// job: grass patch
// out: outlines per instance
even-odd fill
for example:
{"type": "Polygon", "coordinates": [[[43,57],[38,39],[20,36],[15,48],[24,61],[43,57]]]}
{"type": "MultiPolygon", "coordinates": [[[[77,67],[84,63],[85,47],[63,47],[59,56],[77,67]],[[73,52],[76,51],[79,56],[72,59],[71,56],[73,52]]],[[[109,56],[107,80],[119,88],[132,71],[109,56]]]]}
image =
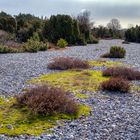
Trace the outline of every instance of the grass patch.
{"type": "Polygon", "coordinates": [[[109,67],[116,66],[120,66],[123,64],[120,62],[110,61],[102,60],[98,60],[96,61],[88,61],[91,66],[95,66],[100,67],[104,66],[109,67]]]}
{"type": "Polygon", "coordinates": [[[62,88],[67,91],[71,91],[75,93],[78,93],[83,90],[92,91],[97,91],[100,84],[101,83],[109,79],[108,77],[103,77],[101,71],[87,70],[72,70],[68,71],[65,71],[57,73],[53,73],[45,75],[40,76],[39,78],[33,79],[30,81],[29,82],[29,83],[34,84],[47,84],[49,83],[51,85],[62,88]]]}
{"type": "Polygon", "coordinates": [[[89,97],[90,96],[86,94],[76,93],[76,95],[74,95],[78,98],[83,99],[88,99],[89,97]]]}
{"type": "Polygon", "coordinates": [[[26,108],[21,108],[13,106],[14,102],[15,104],[15,99],[13,98],[8,99],[4,99],[0,97],[0,123],[1,127],[0,130],[0,134],[6,134],[10,136],[14,136],[23,134],[34,135],[39,135],[48,131],[47,129],[51,128],[56,125],[57,125],[56,122],[57,120],[66,119],[75,119],[83,115],[87,116],[90,112],[91,108],[87,106],[83,105],[80,105],[80,109],[78,114],[79,115],[75,116],[64,114],[60,114],[48,116],[36,115],[32,115],[30,111],[26,108]],[[9,124],[13,126],[13,129],[8,129],[7,126],[9,124]]]}

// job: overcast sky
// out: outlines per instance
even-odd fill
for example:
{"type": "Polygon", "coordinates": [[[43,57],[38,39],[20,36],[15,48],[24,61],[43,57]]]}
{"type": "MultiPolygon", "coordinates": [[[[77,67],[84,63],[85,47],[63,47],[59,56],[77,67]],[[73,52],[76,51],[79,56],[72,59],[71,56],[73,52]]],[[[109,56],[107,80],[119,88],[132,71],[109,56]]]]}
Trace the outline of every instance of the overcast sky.
{"type": "Polygon", "coordinates": [[[96,25],[101,25],[99,24],[106,25],[109,21],[109,20],[113,18],[117,18],[120,20],[123,27],[128,27],[128,24],[134,24],[132,25],[139,24],[140,26],[140,0],[0,0],[0,10],[3,11],[7,12],[13,15],[15,14],[22,13],[30,13],[39,16],[45,16],[50,17],[50,15],[57,14],[68,14],[74,16],[76,16],[82,9],[86,9],[90,11],[91,13],[91,19],[95,20],[96,25]]]}

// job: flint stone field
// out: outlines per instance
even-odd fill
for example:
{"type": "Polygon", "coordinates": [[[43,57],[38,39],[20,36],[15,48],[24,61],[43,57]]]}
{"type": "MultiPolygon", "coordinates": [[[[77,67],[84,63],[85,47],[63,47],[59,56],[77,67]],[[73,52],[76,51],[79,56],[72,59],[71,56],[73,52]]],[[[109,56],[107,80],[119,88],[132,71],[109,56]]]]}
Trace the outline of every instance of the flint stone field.
{"type": "Polygon", "coordinates": [[[135,43],[127,44],[122,44],[122,40],[101,40],[99,44],[84,46],[69,47],[69,48],[62,51],[50,51],[34,53],[27,53],[7,54],[1,54],[0,57],[0,93],[5,95],[8,96],[12,94],[19,93],[27,86],[26,81],[39,76],[40,75],[49,73],[54,72],[54,71],[47,69],[47,64],[51,62],[53,58],[59,57],[59,56],[63,57],[61,56],[67,57],[65,56],[76,57],[85,60],[89,60],[100,59],[100,56],[105,53],[109,50],[111,45],[112,46],[119,45],[125,48],[127,52],[127,55],[125,59],[114,59],[114,61],[121,61],[125,63],[129,64],[138,69],[140,69],[140,45],[135,43]]]}
{"type": "MultiPolygon", "coordinates": [[[[8,140],[17,139],[17,140],[24,139],[28,139],[37,140],[41,139],[48,140],[52,139],[61,140],[69,140],[73,139],[78,140],[115,140],[140,140],[140,90],[134,91],[130,94],[110,93],[112,92],[107,93],[102,91],[98,91],[92,92],[85,91],[85,94],[91,95],[90,98],[80,98],[76,100],[91,107],[91,111],[89,116],[82,116],[78,119],[75,120],[59,121],[57,126],[49,130],[54,133],[47,134],[43,134],[39,136],[34,136],[22,135],[14,137],[14,138],[3,135],[0,136],[1,139],[10,139],[8,140]]],[[[52,61],[52,59],[60,56],[67,57],[67,56],[79,58],[85,60],[99,60],[101,55],[107,52],[110,48],[110,46],[115,46],[115,45],[124,47],[126,50],[126,58],[122,59],[107,59],[105,60],[117,61],[121,62],[132,67],[137,70],[140,70],[140,45],[135,43],[127,44],[122,44],[122,40],[102,40],[97,44],[84,46],[80,46],[70,47],[66,49],[62,50],[49,51],[34,53],[28,53],[6,54],[0,54],[0,93],[2,96],[11,97],[17,94],[19,94],[25,89],[29,87],[28,81],[32,79],[32,78],[36,78],[44,74],[52,73],[57,71],[47,69],[47,65],[52,61]]],[[[102,70],[106,66],[98,67],[94,66],[93,70],[102,70]]],[[[139,88],[140,82],[134,82],[139,88]]]]}

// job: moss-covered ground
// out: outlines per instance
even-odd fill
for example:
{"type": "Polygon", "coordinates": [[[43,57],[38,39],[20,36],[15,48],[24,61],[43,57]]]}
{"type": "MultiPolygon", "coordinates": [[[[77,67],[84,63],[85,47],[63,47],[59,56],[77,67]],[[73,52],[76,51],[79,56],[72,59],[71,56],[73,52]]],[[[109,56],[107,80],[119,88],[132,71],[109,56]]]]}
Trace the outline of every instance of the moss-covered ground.
{"type": "MultiPolygon", "coordinates": [[[[37,115],[35,116],[31,114],[30,110],[27,110],[29,109],[25,107],[23,108],[19,108],[13,105],[16,103],[15,98],[11,98],[7,99],[3,98],[0,97],[0,134],[15,135],[25,134],[34,135],[40,135],[40,134],[48,131],[48,128],[55,127],[53,126],[57,125],[57,120],[68,119],[74,119],[79,117],[82,115],[88,115],[90,112],[91,108],[88,106],[84,105],[80,105],[80,107],[79,112],[77,116],[71,116],[67,114],[55,114],[51,116],[43,116],[37,115]],[[9,124],[13,126],[13,129],[8,129],[8,127],[7,127],[9,124]]],[[[67,70],[69,71],[65,71],[43,75],[37,78],[28,81],[28,83],[37,85],[44,84],[49,84],[56,87],[60,87],[67,91],[74,93],[75,97],[82,99],[86,99],[90,97],[90,95],[81,93],[81,91],[93,91],[93,92],[98,90],[101,83],[109,79],[109,77],[103,77],[101,71],[89,70],[67,70]]],[[[122,65],[121,64],[120,62],[104,61],[98,60],[100,61],[89,61],[90,65],[93,66],[104,66],[109,67],[118,65],[122,65]]]]}
{"type": "Polygon", "coordinates": [[[52,128],[53,126],[57,125],[56,121],[58,120],[67,119],[74,119],[78,118],[82,115],[83,115],[87,116],[91,110],[90,107],[84,105],[80,105],[79,114],[78,112],[77,116],[73,116],[66,114],[55,114],[51,116],[47,116],[35,115],[37,116],[32,115],[30,111],[26,108],[19,108],[13,105],[16,102],[14,98],[7,99],[1,98],[0,99],[0,134],[6,134],[12,136],[23,134],[34,135],[39,135],[44,132],[48,132],[47,131],[48,128],[52,128]],[[13,129],[8,129],[7,125],[12,125],[13,127],[13,129]]]}
{"type": "Polygon", "coordinates": [[[102,66],[109,67],[116,66],[120,66],[123,64],[121,62],[113,61],[108,61],[101,59],[95,61],[91,60],[93,61],[88,61],[91,66],[102,67],[102,66]]]}
{"type": "Polygon", "coordinates": [[[48,83],[54,86],[62,88],[66,91],[70,91],[74,93],[79,93],[79,92],[84,90],[89,91],[94,91],[98,90],[100,83],[102,83],[104,81],[110,79],[107,77],[103,77],[101,71],[89,70],[68,70],[70,71],[65,71],[56,73],[46,74],[48,75],[43,75],[38,78],[34,79],[31,80],[30,83],[35,84],[48,84],[48,83]]]}

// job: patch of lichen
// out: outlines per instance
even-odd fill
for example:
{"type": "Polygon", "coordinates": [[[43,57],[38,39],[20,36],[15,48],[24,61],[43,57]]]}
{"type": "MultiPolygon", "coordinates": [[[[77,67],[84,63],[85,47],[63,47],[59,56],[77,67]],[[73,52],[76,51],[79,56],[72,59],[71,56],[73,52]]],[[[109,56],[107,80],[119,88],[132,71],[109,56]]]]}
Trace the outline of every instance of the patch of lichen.
{"type": "Polygon", "coordinates": [[[104,81],[110,79],[107,77],[103,77],[101,71],[89,70],[71,70],[69,71],[65,71],[57,73],[53,73],[45,75],[40,76],[39,78],[33,79],[30,81],[29,82],[29,83],[34,84],[48,84],[52,85],[56,87],[60,87],[67,91],[72,91],[70,92],[78,93],[84,90],[89,91],[97,91],[99,87],[100,84],[104,81]]]}
{"type": "Polygon", "coordinates": [[[88,61],[91,66],[95,66],[100,67],[104,66],[107,67],[117,66],[121,66],[123,64],[120,62],[114,61],[110,61],[102,60],[103,59],[94,61],[92,60],[93,61],[88,61]]]}
{"type": "Polygon", "coordinates": [[[87,99],[91,97],[89,95],[80,93],[76,93],[75,96],[80,99],[87,99]]]}
{"type": "Polygon", "coordinates": [[[140,92],[140,86],[136,84],[131,84],[131,90],[136,92],[140,92]]]}
{"type": "Polygon", "coordinates": [[[12,136],[20,135],[22,134],[35,135],[39,135],[42,133],[47,132],[49,128],[51,128],[56,125],[57,125],[56,121],[58,120],[67,119],[74,119],[79,117],[82,115],[89,115],[89,113],[91,109],[90,107],[84,105],[80,105],[79,113],[75,116],[73,116],[66,114],[56,114],[51,116],[47,116],[35,115],[37,116],[32,115],[30,111],[25,107],[23,108],[19,108],[12,105],[16,102],[14,98],[6,99],[4,99],[0,97],[0,134],[6,134],[12,136]],[[13,126],[13,129],[8,129],[7,126],[9,124],[13,126]]]}

